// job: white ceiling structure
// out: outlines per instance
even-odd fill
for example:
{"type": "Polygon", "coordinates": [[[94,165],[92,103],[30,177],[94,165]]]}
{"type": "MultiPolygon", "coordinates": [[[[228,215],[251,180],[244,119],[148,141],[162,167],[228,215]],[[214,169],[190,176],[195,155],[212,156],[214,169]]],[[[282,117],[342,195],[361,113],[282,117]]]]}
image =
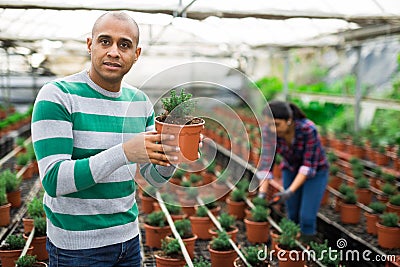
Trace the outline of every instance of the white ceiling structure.
{"type": "Polygon", "coordinates": [[[63,54],[84,56],[86,52],[84,43],[96,18],[107,10],[125,10],[138,22],[141,32],[140,42],[145,55],[169,56],[172,58],[185,56],[189,57],[200,56],[225,58],[240,57],[240,55],[254,56],[268,49],[286,49],[300,47],[310,47],[343,46],[376,36],[400,33],[400,4],[398,0],[274,0],[217,0],[122,0],[118,1],[104,0],[34,0],[28,1],[24,0],[12,1],[0,0],[0,47],[12,47],[14,53],[48,55],[63,54]]]}

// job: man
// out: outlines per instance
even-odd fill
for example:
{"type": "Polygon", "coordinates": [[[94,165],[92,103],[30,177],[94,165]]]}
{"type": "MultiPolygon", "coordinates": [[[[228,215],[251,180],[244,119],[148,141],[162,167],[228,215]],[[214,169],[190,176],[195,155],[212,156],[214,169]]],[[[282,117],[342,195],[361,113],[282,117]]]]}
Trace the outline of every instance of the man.
{"type": "MultiPolygon", "coordinates": [[[[124,76],[140,56],[141,50],[138,46],[139,30],[135,21],[124,12],[108,12],[98,18],[93,27],[91,37],[87,39],[87,48],[91,58],[90,69],[52,82],[43,86],[38,95],[34,107],[32,122],[32,138],[36,154],[39,161],[40,175],[45,192],[44,205],[47,217],[47,247],[49,254],[49,266],[141,266],[138,221],[138,209],[135,199],[135,186],[132,177],[139,162],[142,176],[155,186],[160,186],[174,173],[174,167],[169,164],[167,158],[174,159],[179,148],[168,146],[161,146],[161,136],[154,131],[154,113],[149,99],[143,92],[122,82],[124,76]]],[[[175,138],[164,134],[162,138],[175,138]]]]}

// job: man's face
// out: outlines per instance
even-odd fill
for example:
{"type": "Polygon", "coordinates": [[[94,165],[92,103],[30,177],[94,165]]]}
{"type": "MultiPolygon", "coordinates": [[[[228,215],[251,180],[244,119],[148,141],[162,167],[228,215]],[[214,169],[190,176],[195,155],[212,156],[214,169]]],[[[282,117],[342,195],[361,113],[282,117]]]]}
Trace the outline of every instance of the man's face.
{"type": "Polygon", "coordinates": [[[112,16],[105,16],[96,26],[91,38],[86,39],[88,48],[91,53],[91,62],[92,64],[90,72],[91,79],[102,88],[110,90],[118,90],[123,77],[129,71],[140,55],[141,49],[137,47],[137,39],[138,31],[136,27],[132,22],[118,19],[112,16]]]}

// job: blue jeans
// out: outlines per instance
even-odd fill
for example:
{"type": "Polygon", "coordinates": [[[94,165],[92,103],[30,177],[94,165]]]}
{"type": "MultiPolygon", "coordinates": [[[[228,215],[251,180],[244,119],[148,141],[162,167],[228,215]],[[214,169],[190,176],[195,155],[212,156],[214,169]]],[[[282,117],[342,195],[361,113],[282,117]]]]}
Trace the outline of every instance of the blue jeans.
{"type": "Polygon", "coordinates": [[[125,242],[98,248],[77,250],[69,250],[57,248],[47,237],[47,243],[46,245],[49,256],[49,267],[117,267],[141,267],[141,259],[139,237],[139,235],[134,238],[125,242]]]}
{"type": "MultiPolygon", "coordinates": [[[[303,234],[310,235],[316,234],[316,227],[317,215],[324,192],[327,185],[328,177],[329,174],[328,169],[324,169],[317,171],[315,177],[307,178],[303,185],[286,201],[287,212],[289,219],[299,224],[303,234]]],[[[286,190],[295,178],[298,172],[292,172],[286,169],[282,169],[283,185],[286,190]]]]}

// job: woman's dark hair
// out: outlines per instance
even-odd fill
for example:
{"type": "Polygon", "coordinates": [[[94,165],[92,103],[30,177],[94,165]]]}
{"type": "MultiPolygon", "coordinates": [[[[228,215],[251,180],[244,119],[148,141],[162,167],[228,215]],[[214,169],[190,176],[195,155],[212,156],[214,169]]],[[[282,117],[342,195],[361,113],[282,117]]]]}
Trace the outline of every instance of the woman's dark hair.
{"type": "MultiPolygon", "coordinates": [[[[302,110],[296,105],[294,103],[281,101],[277,100],[272,100],[274,101],[269,102],[269,108],[271,112],[273,117],[276,119],[282,119],[286,120],[293,119],[302,119],[306,118],[306,116],[302,110]]],[[[266,115],[271,115],[268,111],[268,107],[264,110],[263,114],[266,115]]]]}

